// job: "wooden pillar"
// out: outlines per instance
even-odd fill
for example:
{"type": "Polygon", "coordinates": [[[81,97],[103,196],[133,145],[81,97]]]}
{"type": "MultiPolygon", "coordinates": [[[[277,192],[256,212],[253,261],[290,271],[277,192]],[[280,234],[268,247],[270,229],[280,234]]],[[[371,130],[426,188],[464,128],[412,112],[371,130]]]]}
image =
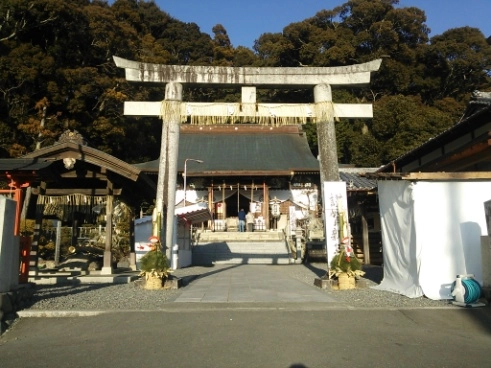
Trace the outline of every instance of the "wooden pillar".
{"type": "Polygon", "coordinates": [[[112,263],[112,236],[113,232],[112,219],[114,201],[113,190],[113,183],[108,179],[107,185],[106,206],[106,226],[105,247],[103,259],[103,266],[100,274],[113,274],[112,263]]]}
{"type": "Polygon", "coordinates": [[[222,219],[225,220],[226,218],[226,211],[225,194],[225,182],[223,182],[222,191],[222,219]]]}
{"type": "Polygon", "coordinates": [[[250,203],[252,204],[254,201],[254,182],[252,179],[251,190],[251,194],[250,203]]]}
{"type": "Polygon", "coordinates": [[[364,264],[369,264],[371,263],[370,254],[370,247],[369,240],[368,225],[365,214],[364,210],[361,215],[362,227],[362,238],[363,246],[364,260],[364,264]]]}
{"type": "MultiPolygon", "coordinates": [[[[40,233],[42,228],[42,224],[44,209],[44,203],[36,204],[36,209],[34,230],[30,253],[29,258],[29,275],[37,275],[38,267],[38,257],[40,233]]],[[[38,195],[45,195],[46,191],[46,182],[42,181],[39,186],[38,195]]]]}
{"type": "Polygon", "coordinates": [[[270,225],[269,206],[269,186],[268,188],[264,182],[263,187],[264,207],[265,227],[266,231],[270,229],[270,225]]]}
{"type": "Polygon", "coordinates": [[[208,187],[208,208],[210,212],[212,215],[212,220],[210,221],[208,221],[208,229],[213,229],[213,220],[215,219],[215,215],[214,210],[215,212],[213,196],[214,195],[213,190],[213,184],[212,182],[211,187],[208,187]]]}

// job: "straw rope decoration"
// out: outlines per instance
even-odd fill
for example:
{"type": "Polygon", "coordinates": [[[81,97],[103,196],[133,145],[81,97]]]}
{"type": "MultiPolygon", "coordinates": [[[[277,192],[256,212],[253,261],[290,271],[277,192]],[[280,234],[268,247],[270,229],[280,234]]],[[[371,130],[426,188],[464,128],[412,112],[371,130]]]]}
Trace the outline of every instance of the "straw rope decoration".
{"type": "MultiPolygon", "coordinates": [[[[255,104],[254,115],[241,115],[241,103],[222,103],[218,104],[214,103],[207,104],[199,103],[182,103],[180,107],[180,116],[181,122],[185,122],[189,119],[190,124],[199,125],[213,125],[243,123],[250,123],[262,125],[275,126],[306,124],[313,116],[310,105],[299,104],[255,104]]],[[[167,109],[164,105],[166,101],[163,101],[162,114],[163,117],[167,109]]]]}
{"type": "Polygon", "coordinates": [[[172,116],[176,116],[180,115],[181,107],[181,103],[180,101],[168,100],[163,100],[161,106],[161,114],[160,119],[162,119],[165,117],[172,116]]]}
{"type": "Polygon", "coordinates": [[[324,122],[331,121],[334,117],[334,106],[332,101],[323,101],[315,104],[316,116],[315,122],[324,122]]]}
{"type": "Polygon", "coordinates": [[[71,213],[78,212],[89,215],[93,214],[91,209],[96,205],[105,203],[106,197],[104,196],[89,196],[82,194],[72,194],[68,195],[56,196],[39,195],[37,199],[37,205],[44,205],[44,215],[54,215],[62,219],[68,219],[71,213]]]}

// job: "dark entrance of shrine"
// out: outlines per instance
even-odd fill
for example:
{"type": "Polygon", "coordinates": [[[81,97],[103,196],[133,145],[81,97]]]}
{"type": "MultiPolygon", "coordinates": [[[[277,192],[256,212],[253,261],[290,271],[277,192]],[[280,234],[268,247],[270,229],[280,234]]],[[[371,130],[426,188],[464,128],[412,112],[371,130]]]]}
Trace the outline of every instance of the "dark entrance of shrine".
{"type": "Polygon", "coordinates": [[[244,196],[239,194],[238,196],[237,194],[227,198],[225,202],[226,202],[226,217],[235,217],[237,216],[240,209],[245,209],[243,210],[247,213],[249,211],[250,199],[244,196]]]}

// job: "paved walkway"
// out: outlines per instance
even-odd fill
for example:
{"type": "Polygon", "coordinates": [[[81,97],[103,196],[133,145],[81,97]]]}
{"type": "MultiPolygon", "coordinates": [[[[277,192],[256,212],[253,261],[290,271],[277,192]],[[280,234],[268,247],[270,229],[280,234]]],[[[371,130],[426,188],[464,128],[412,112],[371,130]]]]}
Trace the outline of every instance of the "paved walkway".
{"type": "Polygon", "coordinates": [[[248,265],[230,265],[215,269],[210,269],[210,273],[205,273],[185,287],[175,302],[229,303],[258,302],[318,302],[323,303],[337,301],[313,285],[308,285],[285,274],[278,268],[265,265],[248,265]]]}

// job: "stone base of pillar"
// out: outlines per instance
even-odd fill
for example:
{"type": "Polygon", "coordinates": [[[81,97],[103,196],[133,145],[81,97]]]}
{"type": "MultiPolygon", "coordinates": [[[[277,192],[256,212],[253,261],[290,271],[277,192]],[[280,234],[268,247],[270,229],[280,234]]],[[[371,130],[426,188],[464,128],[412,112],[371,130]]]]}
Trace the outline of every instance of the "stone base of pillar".
{"type": "Polygon", "coordinates": [[[136,254],[133,252],[132,251],[129,255],[129,266],[131,270],[135,271],[137,270],[136,263],[136,254]]]}
{"type": "Polygon", "coordinates": [[[106,251],[104,252],[103,261],[103,266],[101,270],[101,275],[106,275],[111,274],[113,273],[112,262],[112,255],[111,251],[106,251]]]}
{"type": "Polygon", "coordinates": [[[111,267],[103,267],[101,270],[100,274],[103,275],[109,275],[113,274],[113,268],[111,267]]]}

